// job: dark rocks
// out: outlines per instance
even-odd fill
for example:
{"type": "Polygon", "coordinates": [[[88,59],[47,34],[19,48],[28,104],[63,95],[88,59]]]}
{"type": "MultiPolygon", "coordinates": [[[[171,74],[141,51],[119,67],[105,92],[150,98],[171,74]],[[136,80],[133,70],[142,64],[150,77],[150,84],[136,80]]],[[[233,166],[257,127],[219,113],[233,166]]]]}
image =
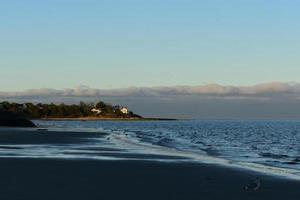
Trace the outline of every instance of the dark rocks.
{"type": "Polygon", "coordinates": [[[33,123],[29,120],[24,117],[20,116],[22,115],[16,114],[11,112],[3,111],[0,110],[0,128],[1,126],[10,127],[36,127],[34,123],[33,123]]]}

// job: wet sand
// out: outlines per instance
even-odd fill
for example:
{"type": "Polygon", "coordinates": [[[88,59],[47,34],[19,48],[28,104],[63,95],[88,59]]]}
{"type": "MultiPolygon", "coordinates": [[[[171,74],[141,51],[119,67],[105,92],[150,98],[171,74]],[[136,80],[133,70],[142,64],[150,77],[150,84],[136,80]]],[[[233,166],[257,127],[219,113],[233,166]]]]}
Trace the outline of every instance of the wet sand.
{"type": "Polygon", "coordinates": [[[218,200],[223,199],[240,200],[251,199],[274,200],[278,199],[293,200],[298,200],[300,197],[300,182],[275,178],[256,174],[240,170],[235,170],[213,165],[190,163],[169,163],[149,161],[108,161],[86,160],[68,160],[46,159],[12,158],[0,158],[0,200],[34,199],[38,200],[69,199],[75,200],[84,199],[92,200],[107,199],[105,200],[113,199],[162,200],[170,199],[191,200],[197,199],[218,200]],[[256,191],[247,191],[242,188],[257,176],[261,176],[262,184],[261,188],[256,191]]]}
{"type": "Polygon", "coordinates": [[[122,199],[135,200],[218,200],[222,199],[237,200],[283,200],[300,200],[300,181],[281,179],[244,170],[228,168],[210,164],[201,164],[189,161],[183,157],[136,153],[117,148],[110,143],[105,133],[68,132],[54,131],[41,131],[30,129],[22,129],[0,128],[0,152],[2,156],[13,156],[9,158],[0,157],[0,200],[81,200],[85,199],[90,200],[118,200],[122,199]],[[39,158],[28,158],[12,157],[24,152],[26,156],[31,155],[31,145],[36,145],[40,148],[44,147],[46,152],[49,145],[57,149],[57,153],[82,157],[74,159],[54,158],[43,158],[43,154],[37,154],[39,158]],[[242,188],[257,177],[261,178],[261,187],[256,191],[247,191],[242,188]],[[95,160],[90,157],[97,156],[120,158],[125,160],[95,160]],[[97,138],[97,146],[93,142],[93,138],[97,138]],[[165,162],[153,161],[162,158],[165,162]]]}

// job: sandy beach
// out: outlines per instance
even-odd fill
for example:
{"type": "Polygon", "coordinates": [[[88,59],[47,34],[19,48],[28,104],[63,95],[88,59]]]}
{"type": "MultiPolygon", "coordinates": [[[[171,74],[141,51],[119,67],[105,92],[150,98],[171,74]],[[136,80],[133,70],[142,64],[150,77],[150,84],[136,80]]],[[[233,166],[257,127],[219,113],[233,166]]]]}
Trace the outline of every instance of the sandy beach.
{"type": "Polygon", "coordinates": [[[0,182],[1,188],[0,199],[4,200],[37,199],[51,200],[56,199],[87,199],[91,200],[108,199],[161,199],[196,200],[203,199],[212,200],[227,199],[238,200],[242,199],[273,200],[280,199],[297,200],[300,196],[300,182],[280,179],[259,175],[262,180],[262,185],[260,189],[256,191],[245,191],[242,187],[258,175],[249,172],[230,169],[218,166],[192,163],[165,163],[145,161],[107,161],[85,160],[28,159],[10,159],[1,158],[0,163],[0,182]]]}
{"type": "Polygon", "coordinates": [[[201,199],[210,200],[228,199],[235,200],[245,199],[268,200],[284,199],[289,200],[297,200],[300,196],[300,182],[261,174],[239,169],[235,169],[217,165],[192,162],[181,157],[152,154],[141,154],[119,149],[109,143],[106,138],[107,134],[99,133],[70,132],[66,133],[59,131],[41,131],[33,129],[20,129],[0,128],[0,151],[1,155],[0,162],[0,200],[41,199],[45,200],[86,199],[92,200],[107,199],[117,200],[121,199],[168,200],[197,200],[201,199]],[[243,188],[258,177],[261,181],[261,187],[255,191],[248,191],[243,188]],[[77,158],[53,158],[60,150],[63,155],[82,156],[77,158]],[[119,159],[114,160],[104,159],[91,159],[91,156],[115,157],[119,159]],[[91,146],[92,138],[97,138],[97,146],[91,146]],[[163,158],[163,162],[156,161],[163,158]],[[39,154],[34,154],[35,150],[39,154]]]}

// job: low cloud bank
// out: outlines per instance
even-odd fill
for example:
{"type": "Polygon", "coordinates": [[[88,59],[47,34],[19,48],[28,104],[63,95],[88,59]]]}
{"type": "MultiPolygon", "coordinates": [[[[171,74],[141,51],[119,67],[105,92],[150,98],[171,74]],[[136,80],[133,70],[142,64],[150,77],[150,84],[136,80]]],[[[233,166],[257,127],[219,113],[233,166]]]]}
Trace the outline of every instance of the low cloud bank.
{"type": "Polygon", "coordinates": [[[81,86],[70,89],[64,89],[60,90],[54,89],[34,89],[25,91],[15,92],[0,92],[0,98],[29,97],[101,97],[154,97],[178,95],[194,95],[218,97],[229,98],[262,97],[279,96],[298,98],[300,97],[300,83],[293,83],[271,82],[273,83],[268,83],[251,86],[224,86],[216,84],[212,84],[200,86],[184,86],[162,87],[135,87],[120,89],[101,89],[91,88],[87,86],[81,86]]]}
{"type": "Polygon", "coordinates": [[[252,86],[225,86],[214,84],[199,86],[150,87],[149,88],[141,87],[134,87],[130,88],[105,90],[92,88],[85,86],[81,86],[71,89],[64,89],[60,90],[50,89],[38,89],[19,92],[0,92],[0,101],[28,102],[61,103],[78,103],[79,101],[94,102],[101,100],[113,104],[126,105],[133,111],[145,117],[189,118],[210,119],[300,119],[300,83],[288,83],[274,82],[272,83],[260,84],[252,86]]]}

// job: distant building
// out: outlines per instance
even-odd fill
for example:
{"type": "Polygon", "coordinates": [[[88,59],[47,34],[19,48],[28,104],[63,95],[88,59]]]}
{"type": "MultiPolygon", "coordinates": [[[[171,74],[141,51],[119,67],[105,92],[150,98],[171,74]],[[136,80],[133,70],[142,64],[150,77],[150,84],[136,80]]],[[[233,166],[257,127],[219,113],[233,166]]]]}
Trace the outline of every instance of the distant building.
{"type": "Polygon", "coordinates": [[[103,111],[100,109],[99,109],[93,108],[91,111],[95,113],[99,114],[103,111]]]}
{"type": "Polygon", "coordinates": [[[42,110],[46,107],[42,104],[37,104],[37,106],[39,110],[42,110]]]}
{"type": "Polygon", "coordinates": [[[19,110],[26,109],[27,106],[24,104],[16,104],[16,108],[19,110]]]}
{"type": "Polygon", "coordinates": [[[119,110],[124,114],[128,114],[129,112],[128,108],[127,107],[123,107],[119,110]]]}

